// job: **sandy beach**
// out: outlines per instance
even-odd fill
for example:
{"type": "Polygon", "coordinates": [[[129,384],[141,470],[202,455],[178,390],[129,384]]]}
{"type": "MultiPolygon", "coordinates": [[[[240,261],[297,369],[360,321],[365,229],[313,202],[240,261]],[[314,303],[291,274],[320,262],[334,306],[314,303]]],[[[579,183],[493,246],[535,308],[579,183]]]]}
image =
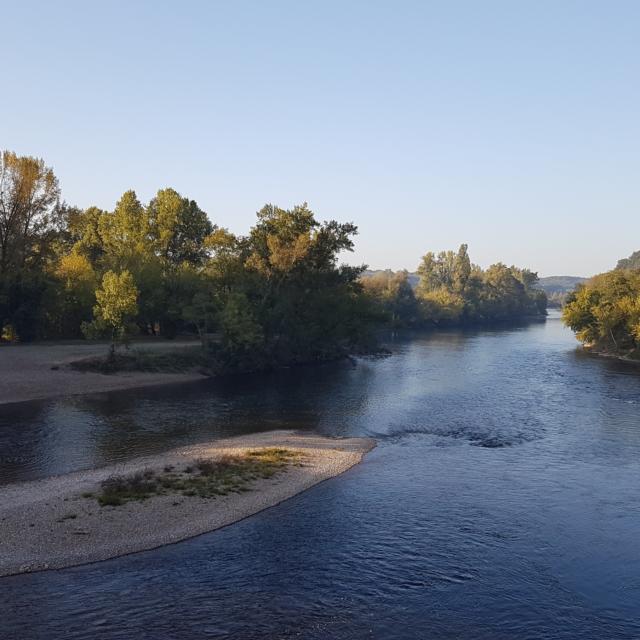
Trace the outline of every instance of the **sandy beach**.
{"type": "MultiPolygon", "coordinates": [[[[101,373],[78,371],[69,367],[70,362],[106,354],[108,346],[104,344],[95,344],[78,342],[73,344],[36,344],[0,346],[0,404],[56,397],[66,395],[74,395],[192,381],[207,378],[198,372],[173,373],[128,372],[106,375],[101,373]]],[[[194,344],[175,341],[143,342],[133,347],[147,350],[170,350],[194,344]]]]}
{"type": "Polygon", "coordinates": [[[202,444],[95,470],[84,471],[31,482],[15,484],[0,489],[0,576],[73,566],[107,559],[172,543],[223,527],[277,504],[327,479],[340,474],[359,462],[365,454],[375,446],[375,441],[367,438],[338,439],[298,434],[292,431],[275,431],[202,444]],[[301,464],[289,467],[274,477],[255,481],[249,491],[211,498],[177,495],[164,495],[113,507],[101,507],[95,498],[85,494],[99,491],[101,482],[115,475],[126,476],[141,470],[161,470],[168,465],[184,465],[199,459],[217,459],[226,454],[239,454],[265,447],[282,447],[300,454],[301,464]]]}

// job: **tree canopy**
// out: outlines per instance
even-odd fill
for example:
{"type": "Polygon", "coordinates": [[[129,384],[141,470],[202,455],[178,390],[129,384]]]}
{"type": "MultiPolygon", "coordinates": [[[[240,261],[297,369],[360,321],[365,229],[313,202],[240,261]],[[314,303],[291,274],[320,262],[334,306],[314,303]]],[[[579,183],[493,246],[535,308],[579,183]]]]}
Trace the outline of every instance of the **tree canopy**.
{"type": "Polygon", "coordinates": [[[576,334],[577,338],[586,345],[600,351],[624,354],[636,357],[640,354],[640,269],[625,269],[619,267],[611,271],[595,276],[584,284],[579,285],[568,297],[563,310],[563,320],[576,334]]]}
{"type": "Polygon", "coordinates": [[[484,270],[470,261],[467,244],[462,244],[457,251],[428,252],[422,259],[417,271],[419,278],[415,291],[411,289],[408,272],[379,272],[362,280],[366,289],[372,293],[394,326],[419,326],[430,325],[449,326],[503,322],[544,315],[546,311],[546,295],[537,287],[538,275],[528,270],[497,263],[484,270]]]}
{"type": "Polygon", "coordinates": [[[617,270],[626,270],[624,269],[636,270],[640,269],[640,250],[632,253],[629,257],[625,258],[619,260],[616,267],[617,270]]]}
{"type": "Polygon", "coordinates": [[[544,294],[535,288],[537,276],[528,270],[496,264],[484,271],[471,263],[465,244],[456,252],[426,253],[419,267],[419,283],[415,292],[408,272],[383,272],[373,277],[364,277],[364,268],[339,263],[342,255],[353,250],[357,229],[351,222],[319,221],[306,203],[285,209],[269,203],[257,212],[254,226],[243,236],[214,225],[195,201],[170,188],[162,188],[145,204],[132,189],[124,192],[110,211],[92,205],[84,210],[63,203],[55,173],[42,160],[4,152],[0,169],[0,327],[6,339],[106,337],[115,345],[129,335],[195,333],[215,358],[228,369],[245,369],[330,358],[369,346],[376,328],[457,324],[515,319],[544,312],[544,294]]]}

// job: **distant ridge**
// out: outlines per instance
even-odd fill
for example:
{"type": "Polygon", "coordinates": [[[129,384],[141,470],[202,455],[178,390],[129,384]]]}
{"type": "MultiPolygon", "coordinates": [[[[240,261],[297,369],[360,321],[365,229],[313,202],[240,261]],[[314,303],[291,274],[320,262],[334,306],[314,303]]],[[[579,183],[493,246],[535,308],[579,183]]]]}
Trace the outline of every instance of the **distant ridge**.
{"type": "Polygon", "coordinates": [[[585,282],[588,278],[575,276],[547,276],[539,279],[538,286],[548,294],[555,293],[567,293],[573,290],[577,284],[585,282]]]}
{"type": "Polygon", "coordinates": [[[548,306],[552,308],[559,308],[564,305],[567,295],[574,290],[576,286],[587,281],[589,278],[573,276],[548,276],[550,277],[539,278],[538,287],[547,293],[548,306]]]}

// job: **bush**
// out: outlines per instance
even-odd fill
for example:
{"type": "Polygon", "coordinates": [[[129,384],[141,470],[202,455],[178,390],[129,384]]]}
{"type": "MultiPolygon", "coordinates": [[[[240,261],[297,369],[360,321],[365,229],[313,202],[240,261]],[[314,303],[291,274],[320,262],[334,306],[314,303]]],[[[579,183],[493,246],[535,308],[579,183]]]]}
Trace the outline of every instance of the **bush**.
{"type": "Polygon", "coordinates": [[[11,343],[15,343],[19,341],[19,338],[17,332],[12,324],[5,324],[2,328],[0,335],[0,341],[5,342],[11,343]]]}

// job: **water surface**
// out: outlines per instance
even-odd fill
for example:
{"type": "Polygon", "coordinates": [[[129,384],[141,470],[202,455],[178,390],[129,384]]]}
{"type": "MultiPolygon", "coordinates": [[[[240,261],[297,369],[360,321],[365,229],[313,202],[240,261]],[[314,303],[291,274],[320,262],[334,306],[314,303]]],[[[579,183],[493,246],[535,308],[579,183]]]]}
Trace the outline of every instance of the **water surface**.
{"type": "Polygon", "coordinates": [[[285,503],[228,528],[169,547],[85,567],[0,580],[2,638],[445,638],[640,638],[640,374],[633,366],[586,356],[556,318],[546,323],[498,331],[445,332],[398,340],[390,357],[181,386],[0,407],[0,480],[5,483],[107,463],[192,442],[262,429],[293,428],[337,435],[370,435],[379,438],[379,446],[360,466],[285,503]]]}

